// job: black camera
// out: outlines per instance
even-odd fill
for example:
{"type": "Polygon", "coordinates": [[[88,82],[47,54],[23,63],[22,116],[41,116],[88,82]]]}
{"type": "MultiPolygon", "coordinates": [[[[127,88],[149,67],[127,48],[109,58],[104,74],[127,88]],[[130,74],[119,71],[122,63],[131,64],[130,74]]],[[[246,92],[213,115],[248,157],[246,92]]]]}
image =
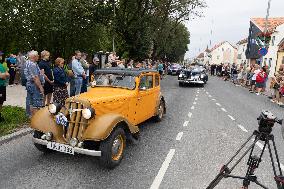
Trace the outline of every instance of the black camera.
{"type": "Polygon", "coordinates": [[[273,127],[275,123],[277,123],[281,125],[283,121],[283,120],[278,119],[277,117],[273,115],[274,114],[269,111],[262,111],[259,117],[257,118],[259,126],[259,132],[270,133],[271,133],[272,129],[272,127],[273,127]]]}

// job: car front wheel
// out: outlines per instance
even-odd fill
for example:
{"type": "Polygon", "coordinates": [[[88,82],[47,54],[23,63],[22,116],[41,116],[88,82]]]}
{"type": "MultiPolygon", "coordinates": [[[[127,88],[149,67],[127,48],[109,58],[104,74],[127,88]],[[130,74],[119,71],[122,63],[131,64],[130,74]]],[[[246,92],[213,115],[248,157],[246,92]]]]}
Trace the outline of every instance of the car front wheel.
{"type": "Polygon", "coordinates": [[[124,130],[121,128],[119,127],[115,129],[108,138],[100,143],[100,149],[101,153],[100,162],[101,166],[111,169],[112,169],[119,165],[123,157],[124,152],[126,145],[126,138],[124,130]]]}

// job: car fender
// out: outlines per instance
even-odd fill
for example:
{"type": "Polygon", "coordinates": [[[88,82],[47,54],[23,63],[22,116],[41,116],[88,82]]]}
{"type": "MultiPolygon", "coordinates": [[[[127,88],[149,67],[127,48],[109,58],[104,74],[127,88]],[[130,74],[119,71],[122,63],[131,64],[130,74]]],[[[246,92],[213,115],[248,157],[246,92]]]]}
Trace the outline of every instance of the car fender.
{"type": "Polygon", "coordinates": [[[111,133],[114,129],[116,127],[121,125],[122,126],[126,129],[132,134],[138,133],[140,131],[139,130],[138,126],[135,126],[129,123],[124,117],[119,114],[111,113],[112,114],[107,114],[100,116],[96,117],[91,121],[90,122],[86,130],[83,135],[83,140],[87,140],[100,141],[106,139],[111,133]]]}
{"type": "Polygon", "coordinates": [[[36,113],[31,119],[30,127],[33,129],[44,133],[51,132],[53,133],[53,137],[56,141],[61,142],[65,142],[65,141],[62,135],[63,131],[63,129],[62,127],[57,125],[55,121],[54,116],[49,112],[47,107],[45,108],[43,108],[36,112],[36,113]]]}

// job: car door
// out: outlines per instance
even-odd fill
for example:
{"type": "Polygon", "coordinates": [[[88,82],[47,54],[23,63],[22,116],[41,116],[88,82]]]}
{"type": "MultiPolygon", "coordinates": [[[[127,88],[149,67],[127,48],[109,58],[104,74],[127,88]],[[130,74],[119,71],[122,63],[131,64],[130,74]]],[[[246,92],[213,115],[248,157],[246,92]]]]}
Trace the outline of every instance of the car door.
{"type": "Polygon", "coordinates": [[[154,108],[155,101],[154,96],[155,92],[153,88],[154,83],[152,82],[154,81],[153,74],[145,74],[140,76],[140,80],[139,89],[137,97],[137,108],[138,108],[136,112],[137,112],[136,119],[137,117],[138,124],[143,122],[152,117],[155,107],[154,108]]]}

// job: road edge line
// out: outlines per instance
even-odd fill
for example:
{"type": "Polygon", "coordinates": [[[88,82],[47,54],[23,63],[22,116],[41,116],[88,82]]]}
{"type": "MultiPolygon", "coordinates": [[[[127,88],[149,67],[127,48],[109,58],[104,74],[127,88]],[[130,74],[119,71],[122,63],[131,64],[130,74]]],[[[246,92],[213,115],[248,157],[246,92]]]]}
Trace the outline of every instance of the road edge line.
{"type": "Polygon", "coordinates": [[[0,137],[0,146],[11,141],[24,136],[28,134],[32,133],[33,129],[29,128],[25,128],[27,129],[22,129],[18,131],[11,134],[0,137]]]}

